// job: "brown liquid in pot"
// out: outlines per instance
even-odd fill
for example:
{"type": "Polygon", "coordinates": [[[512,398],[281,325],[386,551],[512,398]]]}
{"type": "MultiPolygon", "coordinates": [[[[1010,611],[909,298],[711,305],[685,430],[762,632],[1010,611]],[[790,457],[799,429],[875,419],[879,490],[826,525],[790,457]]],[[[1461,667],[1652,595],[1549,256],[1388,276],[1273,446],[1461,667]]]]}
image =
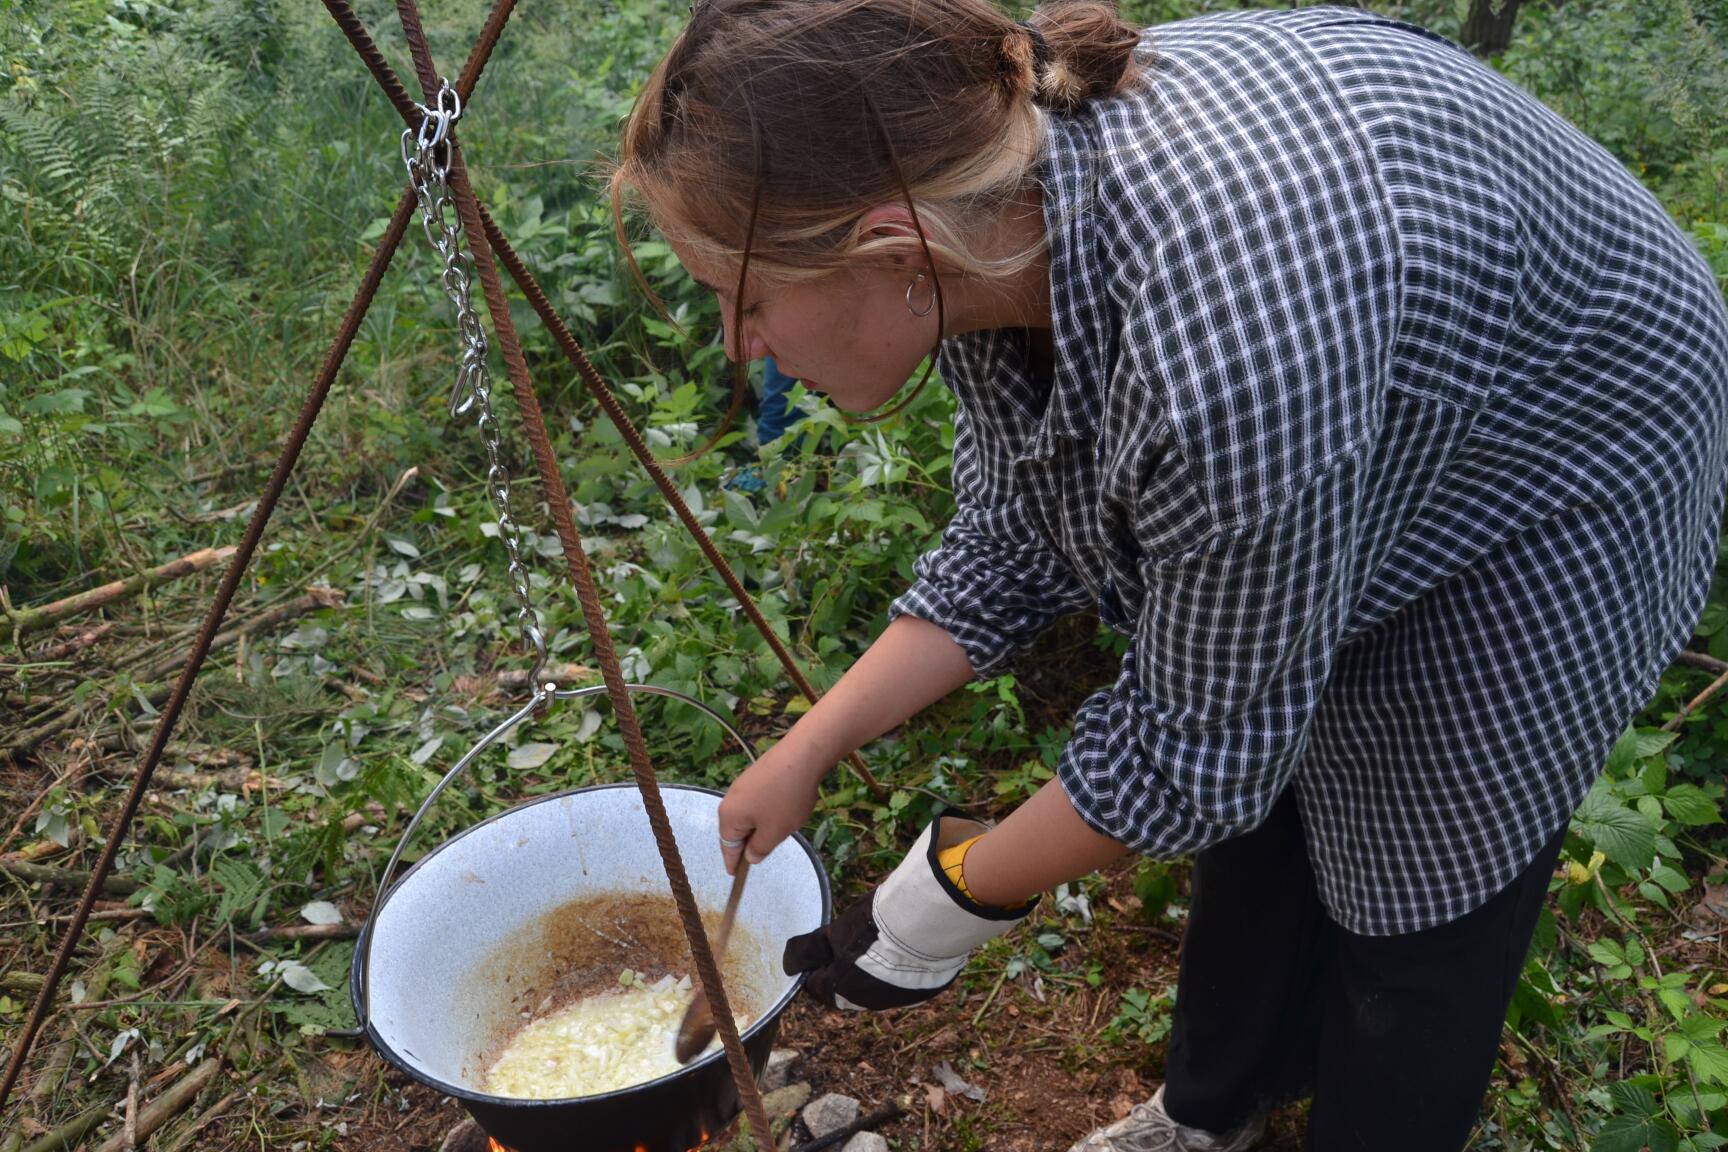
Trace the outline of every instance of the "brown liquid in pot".
{"type": "MultiPolygon", "coordinates": [[[[476,968],[476,977],[509,996],[508,1012],[475,1063],[488,1067],[527,1021],[551,1013],[588,996],[620,990],[620,971],[631,968],[650,984],[667,974],[697,978],[674,900],[668,895],[615,892],[578,898],[550,911],[528,930],[497,945],[476,968]]],[[[757,954],[757,946],[745,927],[735,926],[722,974],[734,1014],[757,1018],[759,995],[746,976],[743,961],[757,954]]],[[[703,912],[704,925],[711,940],[720,921],[718,909],[703,912]]]]}

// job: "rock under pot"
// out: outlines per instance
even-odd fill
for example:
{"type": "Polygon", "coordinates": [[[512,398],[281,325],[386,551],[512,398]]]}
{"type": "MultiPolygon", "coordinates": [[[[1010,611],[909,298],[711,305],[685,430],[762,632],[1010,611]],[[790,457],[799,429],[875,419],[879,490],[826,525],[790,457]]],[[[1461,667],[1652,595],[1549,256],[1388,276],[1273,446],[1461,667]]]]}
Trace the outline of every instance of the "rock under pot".
{"type": "MultiPolygon", "coordinates": [[[[590,899],[649,907],[669,899],[668,884],[638,790],[629,784],[579,789],[523,804],[469,829],[432,851],[401,878],[363,932],[350,986],[357,1012],[376,1051],[411,1077],[459,1100],[497,1143],[516,1152],[686,1152],[720,1131],[740,1108],[734,1083],[718,1046],[670,1075],[603,1094],[552,1100],[512,1099],[483,1090],[485,1071],[509,1035],[585,963],[601,974],[644,966],[636,931],[619,934],[598,924],[591,945],[553,943],[571,937],[569,910],[590,899]]],[[[784,940],[826,922],[831,904],[824,871],[807,842],[796,836],[752,870],[738,912],[738,927],[725,966],[728,994],[751,1019],[741,1035],[755,1071],[760,1072],[801,979],[784,976],[779,961],[784,940]]],[[[717,792],[688,786],[662,785],[662,793],[698,906],[717,914],[730,884],[717,849],[717,792]]]]}

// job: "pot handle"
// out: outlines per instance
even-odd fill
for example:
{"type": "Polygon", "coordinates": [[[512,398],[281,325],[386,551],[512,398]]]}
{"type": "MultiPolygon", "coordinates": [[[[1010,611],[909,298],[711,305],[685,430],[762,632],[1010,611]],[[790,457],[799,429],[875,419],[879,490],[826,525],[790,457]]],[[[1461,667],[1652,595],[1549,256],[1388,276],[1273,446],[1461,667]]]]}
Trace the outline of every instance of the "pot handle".
{"type": "MultiPolygon", "coordinates": [[[[390,883],[402,855],[423,818],[444,789],[487,749],[529,717],[554,701],[569,700],[606,694],[605,684],[575,689],[560,689],[549,682],[536,687],[529,701],[483,736],[440,780],[416,810],[384,869],[356,958],[360,971],[360,1010],[359,1030],[362,1034],[370,1026],[370,955],[373,938],[371,931],[394,890],[390,883]]],[[[646,684],[629,683],[624,685],[626,691],[670,698],[696,708],[718,724],[752,763],[757,759],[753,748],[722,714],[698,699],[674,690],[646,684]]]]}

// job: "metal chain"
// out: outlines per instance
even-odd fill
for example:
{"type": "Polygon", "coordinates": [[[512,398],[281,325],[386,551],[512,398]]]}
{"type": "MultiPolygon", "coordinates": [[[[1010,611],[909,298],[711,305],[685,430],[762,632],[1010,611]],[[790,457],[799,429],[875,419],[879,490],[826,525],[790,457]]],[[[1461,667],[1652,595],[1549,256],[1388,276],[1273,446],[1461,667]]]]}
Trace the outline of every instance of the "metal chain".
{"type": "Polygon", "coordinates": [[[521,529],[512,512],[508,474],[502,462],[500,430],[491,402],[492,378],[487,358],[488,338],[472,302],[472,259],[462,243],[462,227],[447,180],[453,155],[452,129],[462,113],[461,98],[449,81],[442,79],[434,106],[417,105],[422,116],[419,130],[405,129],[402,135],[402,157],[419,204],[423,232],[442,260],[441,285],[454,307],[462,353],[449,401],[449,413],[453,420],[474,409],[488,461],[487,484],[507,556],[518,607],[517,620],[523,642],[535,660],[527,682],[536,690],[547,659],[546,639],[531,598],[531,586],[520,548],[521,529]]]}

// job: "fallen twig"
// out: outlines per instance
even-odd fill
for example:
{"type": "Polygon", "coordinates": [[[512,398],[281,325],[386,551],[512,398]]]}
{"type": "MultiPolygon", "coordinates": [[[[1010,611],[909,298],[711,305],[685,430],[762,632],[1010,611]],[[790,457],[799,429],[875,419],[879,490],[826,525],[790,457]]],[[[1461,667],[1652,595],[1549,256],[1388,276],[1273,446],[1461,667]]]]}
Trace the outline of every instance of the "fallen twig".
{"type": "Polygon", "coordinates": [[[794,1147],[791,1152],[815,1152],[841,1144],[857,1133],[868,1130],[897,1118],[908,1110],[906,1102],[899,1097],[884,1106],[855,1120],[832,1132],[794,1147]]]}
{"type": "MultiPolygon", "coordinates": [[[[341,591],[329,588],[313,588],[303,595],[262,613],[239,626],[219,633],[210,644],[210,652],[230,647],[240,639],[310,612],[341,604],[346,598],[341,591]]],[[[74,725],[92,708],[110,704],[118,695],[79,705],[74,705],[19,735],[1,751],[14,758],[29,754],[47,740],[74,725]]],[[[179,653],[133,675],[133,682],[166,681],[184,666],[187,653],[179,653]]],[[[170,686],[163,684],[142,694],[155,706],[166,700],[171,690],[170,686]]]]}
{"type": "Polygon", "coordinates": [[[1717,673],[1728,672],[1728,661],[1720,660],[1707,654],[1687,650],[1683,650],[1675,658],[1675,663],[1690,666],[1717,673]]]}
{"type": "Polygon", "coordinates": [[[22,1152],[57,1152],[75,1147],[88,1133],[104,1121],[112,1112],[112,1106],[104,1104],[94,1107],[23,1147],[22,1152]]]}
{"type": "Polygon", "coordinates": [[[33,995],[40,990],[44,978],[35,973],[16,971],[0,974],[0,992],[23,995],[33,995]]]}
{"type": "Polygon", "coordinates": [[[258,1072],[244,1085],[230,1092],[195,1117],[168,1148],[167,1152],[180,1152],[193,1146],[192,1142],[210,1123],[219,1118],[239,1099],[252,1091],[266,1079],[267,1072],[258,1072]]]}
{"type": "Polygon", "coordinates": [[[230,559],[237,550],[233,545],[220,548],[205,548],[160,566],[34,609],[15,610],[8,605],[0,606],[12,624],[13,643],[17,647],[22,637],[55,624],[69,616],[84,613],[136,594],[154,585],[175,579],[230,559]]]}
{"type": "Polygon", "coordinates": [[[330,940],[352,939],[358,935],[359,925],[345,922],[336,924],[305,924],[263,929],[244,935],[241,939],[256,944],[285,941],[330,940]]]}
{"type": "Polygon", "coordinates": [[[116,626],[116,621],[107,621],[82,630],[68,639],[36,652],[31,655],[32,662],[49,663],[61,661],[92,645],[114,631],[116,626]]]}
{"type": "Polygon", "coordinates": [[[139,1092],[140,1063],[137,1051],[133,1050],[131,1054],[127,1101],[122,1134],[123,1140],[121,1146],[125,1152],[135,1152],[138,1146],[139,1092]]]}
{"type": "MultiPolygon", "coordinates": [[[[202,1090],[219,1072],[221,1061],[213,1057],[204,1060],[168,1089],[142,1109],[135,1121],[136,1144],[141,1144],[170,1119],[190,1106],[202,1090]]],[[[98,1152],[121,1152],[128,1147],[128,1130],[124,1130],[111,1137],[99,1147],[98,1152]]]]}
{"type": "Polygon", "coordinates": [[[1674,716],[1661,726],[1663,732],[1676,732],[1685,721],[1688,715],[1700,707],[1728,685],[1728,667],[1725,668],[1712,683],[1677,710],[1674,716]]]}
{"type": "MultiPolygon", "coordinates": [[[[0,860],[0,871],[11,875],[23,881],[79,889],[88,883],[90,874],[87,870],[66,869],[14,861],[0,860]]],[[[102,892],[114,896],[128,896],[137,891],[140,885],[136,880],[128,876],[110,875],[103,881],[102,892]]]]}

